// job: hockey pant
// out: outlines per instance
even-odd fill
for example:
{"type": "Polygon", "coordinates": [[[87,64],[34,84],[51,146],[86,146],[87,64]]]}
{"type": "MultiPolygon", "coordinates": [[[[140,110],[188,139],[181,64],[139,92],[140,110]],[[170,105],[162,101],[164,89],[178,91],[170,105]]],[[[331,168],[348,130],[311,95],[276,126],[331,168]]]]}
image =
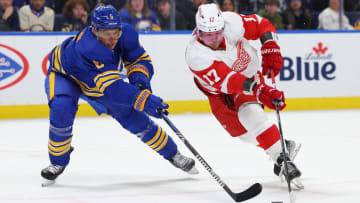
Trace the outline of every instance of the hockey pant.
{"type": "Polygon", "coordinates": [[[229,134],[234,137],[238,137],[245,142],[253,144],[264,149],[271,159],[275,161],[281,152],[281,146],[279,130],[273,121],[267,117],[262,107],[253,96],[237,95],[233,101],[233,108],[229,108],[222,95],[208,95],[209,100],[212,112],[217,119],[229,134]]]}
{"type": "MultiPolygon", "coordinates": [[[[70,160],[70,149],[72,137],[72,128],[76,113],[78,109],[78,101],[80,97],[84,97],[80,89],[75,82],[59,74],[50,71],[45,81],[45,88],[48,98],[48,102],[50,109],[50,123],[48,148],[49,156],[51,163],[64,166],[68,164],[70,160]]],[[[119,106],[113,105],[107,100],[103,100],[100,98],[89,98],[93,107],[97,106],[102,108],[102,113],[108,113],[114,118],[126,129],[132,133],[136,134],[139,138],[151,148],[168,160],[176,154],[177,150],[177,146],[169,135],[160,127],[153,122],[145,113],[134,110],[131,106],[119,106]]]]}

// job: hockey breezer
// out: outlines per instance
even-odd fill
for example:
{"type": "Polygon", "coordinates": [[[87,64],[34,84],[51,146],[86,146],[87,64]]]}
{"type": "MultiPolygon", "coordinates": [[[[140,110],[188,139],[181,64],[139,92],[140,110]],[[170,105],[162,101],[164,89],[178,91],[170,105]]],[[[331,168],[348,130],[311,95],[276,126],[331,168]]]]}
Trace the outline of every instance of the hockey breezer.
{"type": "Polygon", "coordinates": [[[176,134],[179,138],[185,145],[193,154],[205,168],[211,175],[227,193],[231,196],[234,201],[239,202],[245,201],[252,198],[261,193],[262,189],[262,185],[260,183],[256,183],[244,191],[243,192],[235,193],[226,185],[210,166],[202,157],[197,151],[188,141],[176,127],[170,120],[166,115],[168,111],[163,111],[158,109],[158,111],[161,115],[161,116],[170,127],[176,134]]]}

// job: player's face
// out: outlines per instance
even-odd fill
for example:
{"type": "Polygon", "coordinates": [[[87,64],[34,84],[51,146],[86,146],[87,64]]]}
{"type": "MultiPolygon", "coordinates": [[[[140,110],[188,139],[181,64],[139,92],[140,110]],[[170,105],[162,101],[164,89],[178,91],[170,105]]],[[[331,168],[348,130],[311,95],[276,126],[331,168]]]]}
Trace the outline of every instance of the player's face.
{"type": "Polygon", "coordinates": [[[120,30],[118,29],[99,29],[98,32],[98,40],[107,47],[112,50],[114,49],[117,42],[120,36],[120,30]]]}
{"type": "Polygon", "coordinates": [[[217,49],[219,47],[221,43],[223,38],[224,30],[218,30],[220,31],[212,32],[205,32],[199,31],[199,37],[202,42],[207,46],[213,49],[217,49]]]}

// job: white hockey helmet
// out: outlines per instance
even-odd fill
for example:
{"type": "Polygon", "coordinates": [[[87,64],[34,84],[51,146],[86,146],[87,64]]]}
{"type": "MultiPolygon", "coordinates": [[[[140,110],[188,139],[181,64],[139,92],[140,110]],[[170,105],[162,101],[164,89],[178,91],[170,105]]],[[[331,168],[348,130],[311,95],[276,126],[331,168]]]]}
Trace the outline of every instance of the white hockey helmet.
{"type": "Polygon", "coordinates": [[[221,11],[219,7],[215,3],[212,3],[208,4],[204,4],[200,5],[196,14],[196,26],[198,31],[207,32],[213,32],[218,31],[224,29],[224,19],[221,11]]]}

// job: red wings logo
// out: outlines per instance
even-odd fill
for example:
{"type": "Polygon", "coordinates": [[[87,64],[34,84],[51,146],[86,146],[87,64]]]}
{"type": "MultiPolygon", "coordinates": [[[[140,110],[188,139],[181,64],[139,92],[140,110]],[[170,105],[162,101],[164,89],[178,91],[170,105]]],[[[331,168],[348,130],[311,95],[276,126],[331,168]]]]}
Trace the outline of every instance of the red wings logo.
{"type": "Polygon", "coordinates": [[[242,41],[239,41],[236,46],[237,46],[237,58],[233,64],[232,67],[233,70],[237,72],[241,72],[245,70],[246,69],[248,64],[249,64],[251,59],[250,56],[245,50],[242,46],[242,41]]]}

